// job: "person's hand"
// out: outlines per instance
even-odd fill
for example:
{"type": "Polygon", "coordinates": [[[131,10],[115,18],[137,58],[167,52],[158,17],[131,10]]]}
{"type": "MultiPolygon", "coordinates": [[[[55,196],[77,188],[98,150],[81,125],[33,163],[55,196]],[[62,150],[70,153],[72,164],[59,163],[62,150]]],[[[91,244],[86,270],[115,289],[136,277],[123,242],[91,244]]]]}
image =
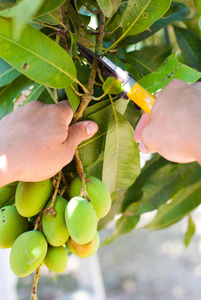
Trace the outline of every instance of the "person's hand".
{"type": "Polygon", "coordinates": [[[196,160],[201,163],[201,102],[201,83],[190,85],[178,79],[173,79],[165,88],[156,95],[156,101],[154,104],[150,116],[144,112],[136,127],[134,137],[135,141],[139,144],[140,151],[144,153],[152,153],[157,152],[162,156],[171,161],[183,163],[191,162],[196,160]]]}
{"type": "Polygon", "coordinates": [[[17,108],[14,112],[2,118],[0,122],[0,186],[15,181],[28,181],[33,182],[48,179],[54,175],[72,160],[76,147],[83,141],[95,134],[98,129],[97,124],[91,121],[83,121],[69,126],[73,117],[73,113],[69,102],[65,100],[57,104],[44,104],[38,101],[33,101],[22,107],[17,108]]]}

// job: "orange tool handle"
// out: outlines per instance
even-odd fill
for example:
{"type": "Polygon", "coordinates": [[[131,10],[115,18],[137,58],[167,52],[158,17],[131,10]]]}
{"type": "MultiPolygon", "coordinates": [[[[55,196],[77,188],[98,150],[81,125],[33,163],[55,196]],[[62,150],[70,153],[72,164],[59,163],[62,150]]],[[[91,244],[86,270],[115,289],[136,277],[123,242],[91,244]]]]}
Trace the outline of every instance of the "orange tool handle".
{"type": "Polygon", "coordinates": [[[149,114],[150,114],[151,109],[156,99],[156,98],[142,87],[137,83],[134,84],[134,85],[128,93],[127,96],[135,103],[144,111],[149,114]]]}

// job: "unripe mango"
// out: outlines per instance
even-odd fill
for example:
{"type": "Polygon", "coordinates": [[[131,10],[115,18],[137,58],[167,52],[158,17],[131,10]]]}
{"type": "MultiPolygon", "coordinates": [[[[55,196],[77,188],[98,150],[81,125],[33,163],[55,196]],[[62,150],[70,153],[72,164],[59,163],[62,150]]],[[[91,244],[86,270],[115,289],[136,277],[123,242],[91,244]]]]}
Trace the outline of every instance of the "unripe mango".
{"type": "Polygon", "coordinates": [[[61,273],[64,272],[67,266],[68,258],[67,253],[64,247],[62,246],[58,247],[54,247],[50,245],[49,244],[47,254],[44,260],[44,262],[48,269],[52,271],[57,273],[61,273]]]}
{"type": "Polygon", "coordinates": [[[70,236],[69,241],[69,242],[72,247],[78,255],[84,256],[89,254],[92,250],[94,246],[94,239],[88,243],[83,245],[81,245],[77,244],[70,236]]]}
{"type": "Polygon", "coordinates": [[[95,254],[96,251],[98,250],[100,242],[100,238],[98,232],[96,232],[96,233],[93,240],[89,243],[94,246],[89,250],[88,244],[84,245],[79,245],[74,242],[73,240],[73,243],[71,238],[67,241],[66,245],[70,252],[75,254],[76,255],[81,258],[85,258],[90,257],[95,254]]]}
{"type": "MultiPolygon", "coordinates": [[[[54,218],[51,212],[48,216],[46,211],[45,213],[44,211],[42,218],[42,225],[44,234],[49,244],[56,247],[61,246],[65,244],[69,237],[69,233],[66,225],[65,218],[65,209],[67,204],[67,200],[60,196],[56,196],[56,201],[54,207],[55,213],[56,211],[56,215],[54,218]]],[[[47,203],[46,207],[47,207],[51,204],[51,200],[47,203]]]]}
{"type": "MultiPolygon", "coordinates": [[[[98,220],[102,218],[109,212],[111,205],[111,199],[110,194],[107,188],[103,182],[97,178],[93,176],[87,176],[86,187],[88,194],[90,200],[96,212],[98,220]]],[[[70,193],[70,198],[72,198],[79,195],[82,187],[82,183],[80,178],[78,177],[72,181],[69,191],[70,193]]]]}
{"type": "Polygon", "coordinates": [[[86,244],[90,242],[93,238],[96,232],[97,228],[97,216],[92,204],[85,199],[81,197],[73,197],[68,203],[66,207],[65,214],[65,218],[68,230],[70,235],[75,242],[79,244],[86,244]]]}
{"type": "Polygon", "coordinates": [[[8,248],[12,247],[13,244],[17,237],[23,233],[24,232],[28,230],[29,224],[28,219],[21,216],[17,211],[16,207],[12,206],[6,206],[0,209],[0,248],[8,248]]]}
{"type": "Polygon", "coordinates": [[[16,207],[21,216],[27,217],[30,217],[35,215],[41,211],[51,195],[53,187],[51,180],[52,179],[48,179],[43,181],[37,182],[19,182],[17,186],[15,201],[16,203],[16,207]]]}
{"type": "Polygon", "coordinates": [[[13,204],[15,199],[15,195],[17,184],[19,182],[15,182],[8,184],[0,188],[0,208],[1,208],[9,204],[9,205],[13,204]]]}
{"type": "Polygon", "coordinates": [[[16,239],[11,250],[10,257],[10,265],[13,272],[19,277],[24,277],[29,275],[30,274],[39,267],[39,266],[43,261],[47,253],[47,242],[44,236],[41,232],[37,231],[30,231],[22,234],[16,239]]]}

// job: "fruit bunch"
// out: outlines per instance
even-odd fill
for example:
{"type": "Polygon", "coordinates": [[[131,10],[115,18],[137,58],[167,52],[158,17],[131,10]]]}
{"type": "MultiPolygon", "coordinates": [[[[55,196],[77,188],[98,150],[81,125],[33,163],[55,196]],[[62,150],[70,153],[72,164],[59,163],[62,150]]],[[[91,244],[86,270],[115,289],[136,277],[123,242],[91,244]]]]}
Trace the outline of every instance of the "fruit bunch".
{"type": "Polygon", "coordinates": [[[66,269],[68,258],[68,253],[73,253],[82,259],[93,255],[97,250],[99,246],[99,235],[97,229],[98,220],[104,217],[109,211],[111,204],[111,198],[109,192],[103,182],[92,176],[88,176],[86,179],[85,193],[81,198],[80,194],[82,190],[82,182],[79,177],[75,178],[70,184],[68,201],[62,195],[57,195],[58,189],[53,190],[53,185],[51,179],[35,183],[25,182],[12,183],[0,189],[0,248],[8,248],[12,247],[10,255],[10,265],[13,272],[20,277],[25,277],[44,264],[53,272],[60,273],[66,269]],[[52,202],[54,197],[54,209],[52,202]],[[54,213],[51,213],[52,208],[54,213]]]}

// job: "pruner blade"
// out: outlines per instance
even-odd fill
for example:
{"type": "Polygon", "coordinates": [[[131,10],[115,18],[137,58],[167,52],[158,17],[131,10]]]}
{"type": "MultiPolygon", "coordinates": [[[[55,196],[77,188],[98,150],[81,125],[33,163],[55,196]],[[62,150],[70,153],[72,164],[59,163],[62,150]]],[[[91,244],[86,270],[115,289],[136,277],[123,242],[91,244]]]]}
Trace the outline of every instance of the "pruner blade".
{"type": "Polygon", "coordinates": [[[123,86],[124,90],[124,91],[121,96],[124,98],[129,98],[139,107],[149,114],[150,114],[151,109],[155,101],[155,97],[138,84],[135,80],[133,76],[116,65],[104,55],[102,58],[99,57],[87,48],[84,46],[78,43],[78,50],[86,60],[92,63],[94,59],[98,60],[99,64],[99,68],[100,68],[104,76],[109,77],[113,77],[119,79],[123,86]]]}

